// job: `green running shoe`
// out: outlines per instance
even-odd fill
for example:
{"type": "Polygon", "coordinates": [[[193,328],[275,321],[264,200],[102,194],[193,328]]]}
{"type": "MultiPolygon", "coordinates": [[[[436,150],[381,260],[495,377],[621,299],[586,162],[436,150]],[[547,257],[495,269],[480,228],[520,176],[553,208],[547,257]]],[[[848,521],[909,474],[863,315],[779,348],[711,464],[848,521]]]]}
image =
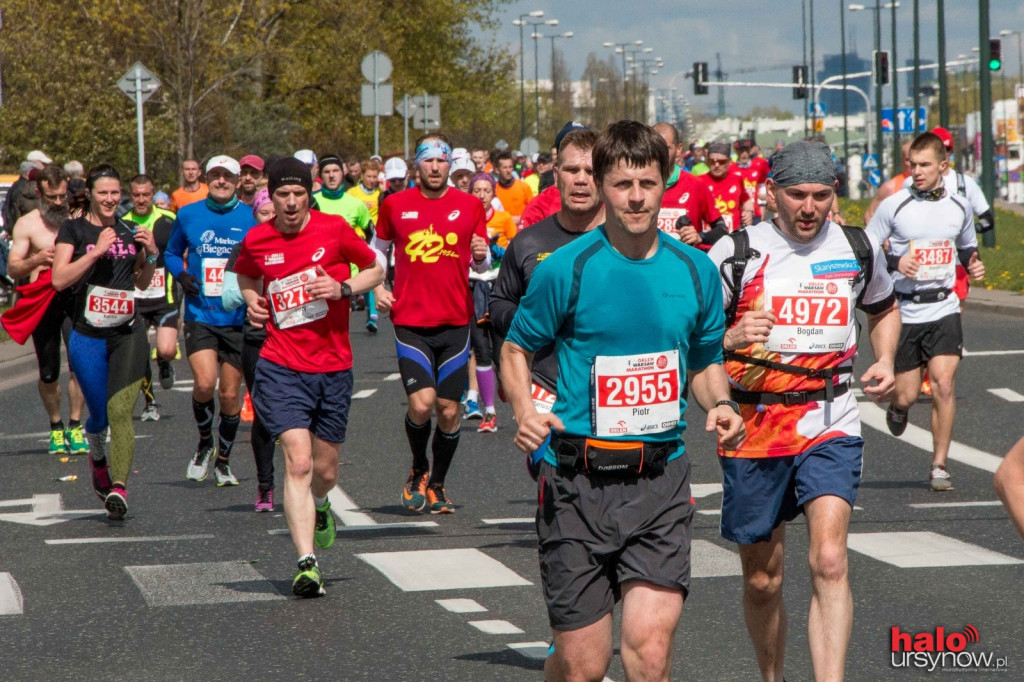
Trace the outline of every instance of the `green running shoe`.
{"type": "Polygon", "coordinates": [[[316,559],[310,556],[299,563],[299,571],[293,582],[293,592],[296,596],[304,598],[313,598],[322,596],[326,594],[323,578],[320,570],[316,563],[316,559]]]}
{"type": "Polygon", "coordinates": [[[329,501],[324,506],[316,508],[316,521],[314,539],[315,545],[320,548],[328,548],[332,546],[336,536],[336,522],[331,511],[331,505],[329,501]]]}
{"type": "Polygon", "coordinates": [[[83,426],[80,424],[65,431],[65,440],[69,447],[70,454],[75,455],[82,455],[90,453],[90,448],[86,440],[83,426]]]}
{"type": "Polygon", "coordinates": [[[57,429],[55,430],[51,430],[48,451],[52,455],[64,455],[68,454],[68,446],[66,438],[66,433],[64,429],[57,429]]]}

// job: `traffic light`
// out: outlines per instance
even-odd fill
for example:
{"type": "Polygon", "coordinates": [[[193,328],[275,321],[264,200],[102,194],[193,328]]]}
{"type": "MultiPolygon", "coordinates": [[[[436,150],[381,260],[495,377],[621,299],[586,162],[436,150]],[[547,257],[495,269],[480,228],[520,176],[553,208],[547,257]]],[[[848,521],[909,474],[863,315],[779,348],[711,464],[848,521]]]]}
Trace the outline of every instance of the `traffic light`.
{"type": "Polygon", "coordinates": [[[792,67],[793,83],[799,87],[793,87],[792,94],[792,98],[797,100],[802,99],[807,99],[808,94],[806,85],[808,81],[808,71],[806,65],[796,65],[792,67]]]}
{"type": "Polygon", "coordinates": [[[889,84],[890,80],[889,55],[889,51],[874,51],[874,85],[885,85],[889,84]]]}
{"type": "Polygon", "coordinates": [[[694,95],[704,95],[708,94],[708,89],[706,85],[708,74],[708,66],[707,62],[695,62],[693,66],[694,95]]]}
{"type": "Polygon", "coordinates": [[[1002,66],[1001,53],[1001,39],[997,38],[991,38],[989,41],[990,50],[989,65],[989,71],[1000,71],[1002,66]]]}

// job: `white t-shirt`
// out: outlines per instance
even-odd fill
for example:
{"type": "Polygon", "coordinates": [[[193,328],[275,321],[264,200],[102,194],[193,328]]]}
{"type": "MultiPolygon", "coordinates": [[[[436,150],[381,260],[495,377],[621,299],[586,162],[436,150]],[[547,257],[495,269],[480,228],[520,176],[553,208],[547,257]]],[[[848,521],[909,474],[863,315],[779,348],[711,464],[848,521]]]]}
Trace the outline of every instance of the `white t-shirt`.
{"type": "MultiPolygon", "coordinates": [[[[765,222],[746,228],[751,248],[762,257],[749,259],[743,274],[736,319],[749,310],[772,309],[782,322],[781,312],[793,316],[793,299],[801,298],[798,286],[806,293],[820,286],[823,296],[802,296],[812,302],[802,312],[811,324],[802,328],[811,333],[840,321],[845,332],[833,349],[826,346],[814,352],[771,351],[763,344],[752,344],[737,354],[809,368],[852,368],[856,355],[857,332],[853,309],[866,284],[863,277],[849,289],[849,283],[861,270],[849,241],[838,224],[826,221],[821,233],[809,243],[789,239],[773,222],[765,222]],[[824,290],[841,291],[845,286],[849,296],[842,320],[828,318],[836,311],[814,304],[824,299],[824,290]]],[[[747,438],[738,450],[719,454],[749,458],[775,457],[799,454],[820,442],[834,437],[861,435],[859,414],[854,396],[849,391],[829,404],[823,401],[794,406],[779,404],[763,406],[763,413],[753,405],[742,405],[741,410],[746,422],[747,438]]],[[[823,388],[824,380],[784,371],[765,368],[736,360],[727,360],[725,366],[732,386],[740,390],[777,393],[796,391],[817,391],[823,388]]],[[[874,254],[873,272],[861,303],[866,307],[886,301],[892,295],[893,285],[887,273],[884,256],[877,240],[868,235],[874,254]]],[[[707,254],[719,266],[734,253],[735,244],[732,238],[722,238],[707,254]]],[[[723,273],[723,299],[727,307],[732,298],[732,269],[727,264],[723,273]]],[[[849,372],[834,378],[834,386],[849,382],[849,372]]],[[[768,345],[775,345],[775,334],[782,326],[778,322],[768,345]]],[[[785,344],[793,339],[780,339],[785,344]]]]}
{"type": "MultiPolygon", "coordinates": [[[[937,202],[916,198],[909,189],[901,189],[881,203],[867,228],[868,232],[880,243],[889,240],[890,254],[901,257],[912,252],[928,254],[923,261],[936,264],[928,268],[927,276],[918,275],[917,279],[909,279],[898,271],[891,274],[897,293],[918,293],[942,289],[952,290],[955,285],[955,266],[957,262],[957,250],[978,248],[972,212],[965,198],[949,193],[937,202]]],[[[917,324],[936,321],[959,311],[960,299],[952,294],[943,301],[931,303],[916,303],[912,301],[900,301],[901,318],[904,323],[917,324]]]]}

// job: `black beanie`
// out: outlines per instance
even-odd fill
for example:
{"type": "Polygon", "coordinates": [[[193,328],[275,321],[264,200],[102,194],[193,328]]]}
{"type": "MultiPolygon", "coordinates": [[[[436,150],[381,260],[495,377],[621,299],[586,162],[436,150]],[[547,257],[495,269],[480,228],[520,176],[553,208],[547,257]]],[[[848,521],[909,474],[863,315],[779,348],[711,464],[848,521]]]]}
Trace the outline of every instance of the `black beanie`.
{"type": "Polygon", "coordinates": [[[289,185],[300,185],[306,189],[307,193],[312,193],[312,179],[309,166],[294,157],[285,157],[271,163],[267,169],[268,185],[268,191],[272,195],[278,187],[289,185]]]}

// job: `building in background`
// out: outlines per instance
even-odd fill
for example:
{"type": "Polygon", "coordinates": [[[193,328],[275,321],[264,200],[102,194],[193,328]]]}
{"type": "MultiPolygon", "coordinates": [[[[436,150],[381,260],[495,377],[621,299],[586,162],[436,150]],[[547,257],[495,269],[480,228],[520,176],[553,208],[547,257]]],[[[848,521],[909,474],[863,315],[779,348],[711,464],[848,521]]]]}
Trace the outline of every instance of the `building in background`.
{"type": "MultiPolygon", "coordinates": [[[[832,54],[823,56],[823,69],[817,73],[816,82],[820,83],[828,77],[842,75],[842,54],[832,54]]],[[[842,115],[842,90],[827,90],[823,89],[820,96],[820,100],[825,106],[828,115],[842,115]]],[[[854,52],[848,52],[846,59],[846,73],[866,72],[871,70],[870,60],[862,59],[854,52]]],[[[847,114],[861,113],[865,111],[864,100],[858,95],[852,92],[847,94],[847,114]]],[[[872,96],[871,76],[864,77],[848,79],[848,83],[863,90],[872,96]]]]}

